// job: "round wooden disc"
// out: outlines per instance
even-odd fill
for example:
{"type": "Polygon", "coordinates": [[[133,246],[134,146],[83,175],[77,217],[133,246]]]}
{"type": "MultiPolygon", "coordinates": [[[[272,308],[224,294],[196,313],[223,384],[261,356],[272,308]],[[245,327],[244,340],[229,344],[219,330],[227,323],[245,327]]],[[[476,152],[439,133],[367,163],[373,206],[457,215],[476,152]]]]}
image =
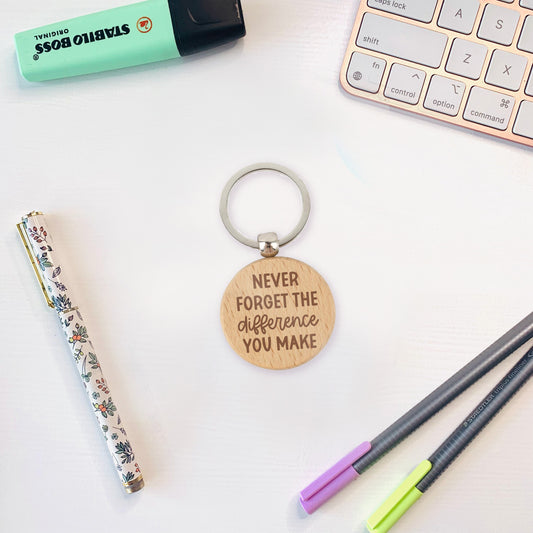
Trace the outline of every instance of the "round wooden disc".
{"type": "Polygon", "coordinates": [[[276,257],[261,259],[248,265],[238,272],[226,289],[221,303],[221,320],[225,336],[232,347],[239,355],[252,364],[269,369],[283,369],[295,367],[309,361],[322,349],[328,340],[334,327],[335,309],[332,294],[325,280],[309,265],[291,258],[276,257]]]}

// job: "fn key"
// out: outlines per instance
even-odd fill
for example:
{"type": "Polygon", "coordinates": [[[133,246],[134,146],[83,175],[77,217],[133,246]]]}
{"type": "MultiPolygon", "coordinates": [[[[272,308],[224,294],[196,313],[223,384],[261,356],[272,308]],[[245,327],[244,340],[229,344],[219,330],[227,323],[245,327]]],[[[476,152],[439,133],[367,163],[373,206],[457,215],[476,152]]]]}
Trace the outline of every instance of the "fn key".
{"type": "Polygon", "coordinates": [[[386,61],[382,59],[374,57],[358,52],[353,52],[347,72],[347,82],[353,87],[371,93],[377,93],[379,89],[383,76],[386,65],[386,61]]]}

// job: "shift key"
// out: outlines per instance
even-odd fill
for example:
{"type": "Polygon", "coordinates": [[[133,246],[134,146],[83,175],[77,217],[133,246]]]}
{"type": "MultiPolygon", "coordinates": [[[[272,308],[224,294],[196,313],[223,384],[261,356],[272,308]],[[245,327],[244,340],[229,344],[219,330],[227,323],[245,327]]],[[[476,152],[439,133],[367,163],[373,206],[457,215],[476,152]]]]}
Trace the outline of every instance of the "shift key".
{"type": "Polygon", "coordinates": [[[365,13],[356,42],[359,47],[371,50],[419,64],[435,68],[440,66],[446,45],[448,37],[444,34],[417,26],[371,13],[365,13]]]}

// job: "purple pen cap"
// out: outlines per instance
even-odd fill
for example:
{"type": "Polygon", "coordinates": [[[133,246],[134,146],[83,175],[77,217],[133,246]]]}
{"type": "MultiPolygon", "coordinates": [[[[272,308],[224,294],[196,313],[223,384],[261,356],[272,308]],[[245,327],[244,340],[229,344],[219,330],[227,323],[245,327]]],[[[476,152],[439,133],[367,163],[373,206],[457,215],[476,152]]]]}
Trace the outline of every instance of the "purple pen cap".
{"type": "Polygon", "coordinates": [[[303,508],[308,514],[312,513],[349,483],[359,477],[359,473],[351,465],[368,452],[371,448],[370,442],[363,442],[329,469],[313,482],[300,492],[300,502],[303,508]]]}

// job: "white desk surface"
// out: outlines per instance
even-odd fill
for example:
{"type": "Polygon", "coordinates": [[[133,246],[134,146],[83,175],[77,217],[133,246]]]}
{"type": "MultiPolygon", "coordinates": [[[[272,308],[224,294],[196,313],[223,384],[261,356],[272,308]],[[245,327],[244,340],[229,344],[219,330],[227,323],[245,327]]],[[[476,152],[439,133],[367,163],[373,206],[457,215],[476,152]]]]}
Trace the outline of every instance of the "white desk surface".
{"type": "MultiPolygon", "coordinates": [[[[323,533],[362,532],[365,520],[412,468],[429,455],[517,359],[516,353],[311,517],[300,510],[297,493],[351,448],[373,437],[533,309],[533,151],[368,103],[342,93],[337,77],[357,5],[356,0],[242,0],[248,35],[235,45],[186,59],[54,82],[30,85],[18,75],[12,37],[15,32],[128,2],[124,1],[6,0],[0,20],[0,94],[2,185],[0,200],[0,305],[2,361],[0,376],[0,530],[7,533],[45,532],[111,532],[323,533]],[[217,213],[220,194],[228,178],[241,167],[264,160],[287,165],[301,176],[309,188],[313,207],[307,228],[281,253],[310,263],[328,280],[337,303],[337,322],[328,346],[314,359],[300,368],[278,372],[257,368],[240,359],[228,346],[219,323],[219,304],[226,285],[239,269],[259,256],[231,238],[217,213]],[[45,306],[14,227],[22,214],[34,209],[43,211],[77,283],[76,289],[114,397],[125,421],[146,481],[146,488],[135,496],[123,494],[53,313],[45,306]]],[[[522,390],[393,530],[397,533],[496,533],[532,530],[533,464],[533,382],[522,390]]],[[[275,196],[263,177],[243,182],[232,203],[235,221],[248,233],[288,229],[299,216],[298,195],[281,179],[274,180],[275,196]]]]}

